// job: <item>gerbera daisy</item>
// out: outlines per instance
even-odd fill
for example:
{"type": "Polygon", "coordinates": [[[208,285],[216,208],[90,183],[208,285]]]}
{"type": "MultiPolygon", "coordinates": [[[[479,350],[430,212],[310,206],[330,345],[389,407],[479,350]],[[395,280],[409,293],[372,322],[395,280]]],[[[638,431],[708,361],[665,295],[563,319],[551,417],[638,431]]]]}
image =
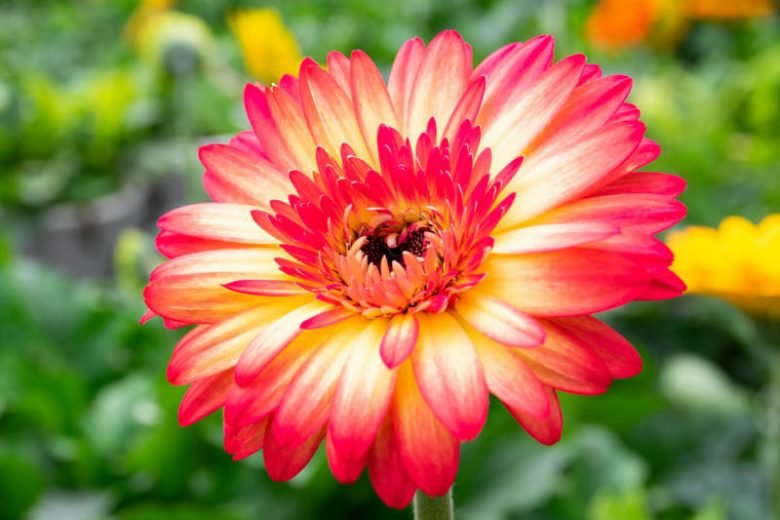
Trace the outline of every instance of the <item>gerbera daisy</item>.
{"type": "Polygon", "coordinates": [[[709,295],[725,299],[753,314],[780,317],[780,214],[774,214],[766,217],[757,225],[740,216],[731,216],[724,219],[717,228],[694,226],[669,234],[668,244],[675,254],[673,269],[686,283],[690,293],[709,295]]]}
{"type": "Polygon", "coordinates": [[[502,47],[473,69],[471,49],[455,31],[444,31],[426,46],[416,38],[401,47],[387,82],[365,52],[328,54],[327,71],[311,60],[303,61],[297,78],[285,75],[276,86],[247,85],[244,100],[252,130],[200,150],[206,190],[214,202],[177,208],[159,219],[158,250],[170,259],[154,271],[144,293],[150,316],[161,315],[169,326],[196,325],[175,347],[167,375],[172,384],[189,386],[180,408],[180,423],[189,424],[222,409],[226,450],[238,459],[262,449],[267,472],[274,481],[295,477],[324,441],[329,467],[340,482],[354,482],[365,468],[379,497],[391,507],[406,507],[417,488],[430,495],[446,494],[456,477],[461,442],[476,438],[486,421],[490,393],[496,395],[531,436],[548,445],[561,438],[562,419],[556,392],[603,393],[613,379],[634,376],[642,362],[627,340],[591,315],[639,299],[677,297],[685,287],[669,269],[673,255],[654,235],[682,219],[686,209],[674,198],[685,188],[681,178],[662,173],[636,171],[656,158],[660,148],[647,138],[636,107],[625,102],[632,83],[628,76],[606,76],[580,54],[553,62],[553,39],[547,35],[502,47]]]}

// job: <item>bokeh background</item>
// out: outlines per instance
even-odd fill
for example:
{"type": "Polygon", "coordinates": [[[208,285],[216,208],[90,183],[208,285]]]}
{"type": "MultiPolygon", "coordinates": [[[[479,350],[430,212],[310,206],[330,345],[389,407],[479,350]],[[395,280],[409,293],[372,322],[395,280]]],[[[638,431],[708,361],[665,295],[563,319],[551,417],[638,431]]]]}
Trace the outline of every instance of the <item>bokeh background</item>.
{"type": "MultiPolygon", "coordinates": [[[[234,464],[221,448],[221,422],[217,414],[187,429],[176,425],[176,409],[183,389],[167,385],[164,366],[181,331],[165,330],[160,322],[137,325],[144,308],[140,295],[147,273],[161,260],[153,250],[154,220],[169,207],[204,199],[196,150],[201,143],[220,140],[248,126],[241,108],[242,85],[251,79],[270,81],[294,70],[303,54],[323,62],[328,50],[365,49],[386,73],[399,44],[417,34],[428,40],[442,28],[457,28],[473,46],[476,60],[508,42],[548,32],[556,37],[558,57],[582,51],[608,72],[629,73],[636,82],[630,100],[640,106],[650,135],[664,150],[654,168],[685,176],[690,186],[682,198],[690,209],[686,224],[716,225],[727,215],[741,215],[754,222],[780,209],[780,21],[771,1],[674,0],[630,1],[552,0],[357,0],[267,1],[2,0],[0,12],[0,518],[47,520],[210,520],[340,518],[410,518],[410,511],[390,511],[374,496],[365,476],[354,486],[341,486],[332,479],[322,454],[290,484],[272,483],[262,470],[261,456],[234,464]],[[247,8],[273,9],[238,15],[247,8]]],[[[531,440],[501,407],[494,406],[484,434],[465,446],[455,494],[460,519],[721,520],[777,519],[780,457],[780,338],[775,320],[753,307],[750,314],[719,298],[691,295],[672,302],[634,304],[603,316],[637,346],[646,361],[643,374],[597,397],[563,396],[565,433],[559,445],[544,448],[531,440]]],[[[700,250],[701,262],[715,261],[712,251],[700,250]]]]}

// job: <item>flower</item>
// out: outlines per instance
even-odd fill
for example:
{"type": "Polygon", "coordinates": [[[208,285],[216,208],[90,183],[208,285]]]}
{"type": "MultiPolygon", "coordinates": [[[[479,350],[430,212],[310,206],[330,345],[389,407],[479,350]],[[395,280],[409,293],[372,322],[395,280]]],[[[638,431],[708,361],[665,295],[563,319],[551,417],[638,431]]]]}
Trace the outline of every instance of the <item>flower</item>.
{"type": "Polygon", "coordinates": [[[772,0],[745,0],[737,2],[729,0],[638,0],[631,2],[620,0],[600,0],[591,13],[586,23],[586,35],[589,41],[600,47],[617,48],[632,46],[648,41],[661,45],[675,44],[680,40],[690,22],[696,20],[729,20],[753,18],[771,15],[774,9],[772,0]]]}
{"type": "Polygon", "coordinates": [[[757,226],[741,216],[731,216],[724,219],[717,229],[701,226],[694,226],[670,234],[667,241],[669,246],[675,253],[673,269],[686,282],[689,292],[711,295],[723,298],[752,313],[780,317],[780,213],[766,216],[757,226]]]}
{"type": "Polygon", "coordinates": [[[236,12],[231,19],[231,27],[239,43],[247,70],[254,78],[264,82],[275,81],[283,75],[297,71],[302,59],[299,49],[294,37],[284,24],[278,11],[271,8],[257,8],[236,12]]]}
{"type": "Polygon", "coordinates": [[[245,103],[251,128],[229,142],[201,147],[205,189],[215,202],[177,208],[160,218],[157,248],[170,259],[152,273],[144,294],[149,310],[142,321],[159,314],[169,326],[196,325],[176,346],[167,373],[172,384],[190,385],[181,404],[179,420],[186,425],[222,408],[226,450],[239,459],[262,449],[268,474],[275,480],[288,480],[303,468],[324,439],[331,472],[342,483],[356,480],[365,467],[380,498],[392,507],[406,506],[417,488],[432,496],[446,493],[455,479],[461,442],[476,438],[486,421],[489,393],[496,395],[531,436],[548,445],[561,437],[562,420],[557,391],[598,395],[615,379],[633,376],[641,370],[640,356],[621,335],[590,315],[639,299],[677,297],[685,287],[669,269],[672,253],[653,235],[681,220],[686,210],[675,198],[685,188],[682,179],[664,173],[636,171],[658,157],[659,147],[645,137],[637,108],[625,101],[632,83],[627,76],[606,76],[580,54],[553,63],[553,39],[547,35],[500,48],[473,70],[470,46],[454,31],[444,31],[426,46],[417,38],[403,44],[386,82],[365,52],[328,54],[326,71],[309,58],[301,64],[298,79],[285,75],[277,86],[246,86],[245,103]]]}

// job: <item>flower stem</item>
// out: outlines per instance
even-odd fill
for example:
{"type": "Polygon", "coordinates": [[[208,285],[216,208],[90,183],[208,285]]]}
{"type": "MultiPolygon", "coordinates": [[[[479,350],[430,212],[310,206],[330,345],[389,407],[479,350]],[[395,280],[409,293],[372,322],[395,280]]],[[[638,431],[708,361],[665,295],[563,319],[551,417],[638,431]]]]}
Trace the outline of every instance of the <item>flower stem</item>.
{"type": "Polygon", "coordinates": [[[415,495],[413,504],[414,516],[414,520],[454,520],[454,507],[451,488],[445,495],[438,497],[431,497],[418,490],[415,495]]]}

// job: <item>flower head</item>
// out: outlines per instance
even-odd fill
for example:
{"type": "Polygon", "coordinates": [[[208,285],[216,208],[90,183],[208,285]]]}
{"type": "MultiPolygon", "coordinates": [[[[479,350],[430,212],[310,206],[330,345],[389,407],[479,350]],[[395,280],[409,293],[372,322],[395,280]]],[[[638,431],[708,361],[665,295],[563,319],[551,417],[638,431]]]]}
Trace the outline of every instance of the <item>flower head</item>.
{"type": "Polygon", "coordinates": [[[691,226],[684,230],[672,233],[668,238],[668,244],[675,254],[673,270],[685,280],[689,292],[711,295],[723,298],[752,313],[780,317],[780,213],[765,217],[757,226],[740,216],[732,216],[723,220],[717,229],[700,226],[691,226]]]}
{"type": "Polygon", "coordinates": [[[298,46],[294,37],[284,24],[279,12],[271,8],[257,8],[239,11],[230,18],[231,26],[240,46],[246,68],[253,77],[261,81],[267,82],[276,81],[284,74],[291,74],[297,71],[302,59],[298,46]]]}
{"type": "Polygon", "coordinates": [[[389,506],[404,507],[418,488],[433,496],[447,492],[456,476],[460,443],[477,437],[487,417],[489,392],[496,395],[529,433],[544,444],[557,442],[563,425],[556,392],[603,393],[613,379],[632,376],[641,370],[641,359],[626,340],[591,315],[639,299],[661,299],[678,295],[684,286],[668,269],[673,256],[653,235],[682,219],[686,209],[675,199],[685,186],[680,178],[662,173],[636,171],[656,158],[660,148],[645,137],[638,109],[625,101],[632,83],[626,76],[605,76],[579,54],[553,63],[553,38],[544,36],[502,47],[473,69],[470,46],[455,32],[445,31],[426,46],[417,38],[402,45],[387,82],[365,53],[329,54],[327,71],[309,59],[302,63],[298,78],[285,75],[277,86],[246,86],[245,103],[252,128],[225,144],[201,148],[205,189],[215,202],[178,208],[161,218],[157,247],[169,260],[153,272],[145,293],[149,318],[159,313],[170,326],[196,325],[175,348],[167,376],[173,384],[190,385],[182,403],[179,420],[186,425],[222,408],[226,449],[238,459],[262,449],[270,477],[286,481],[302,469],[324,439],[331,472],[343,483],[356,480],[365,467],[378,494],[389,506]]]}

